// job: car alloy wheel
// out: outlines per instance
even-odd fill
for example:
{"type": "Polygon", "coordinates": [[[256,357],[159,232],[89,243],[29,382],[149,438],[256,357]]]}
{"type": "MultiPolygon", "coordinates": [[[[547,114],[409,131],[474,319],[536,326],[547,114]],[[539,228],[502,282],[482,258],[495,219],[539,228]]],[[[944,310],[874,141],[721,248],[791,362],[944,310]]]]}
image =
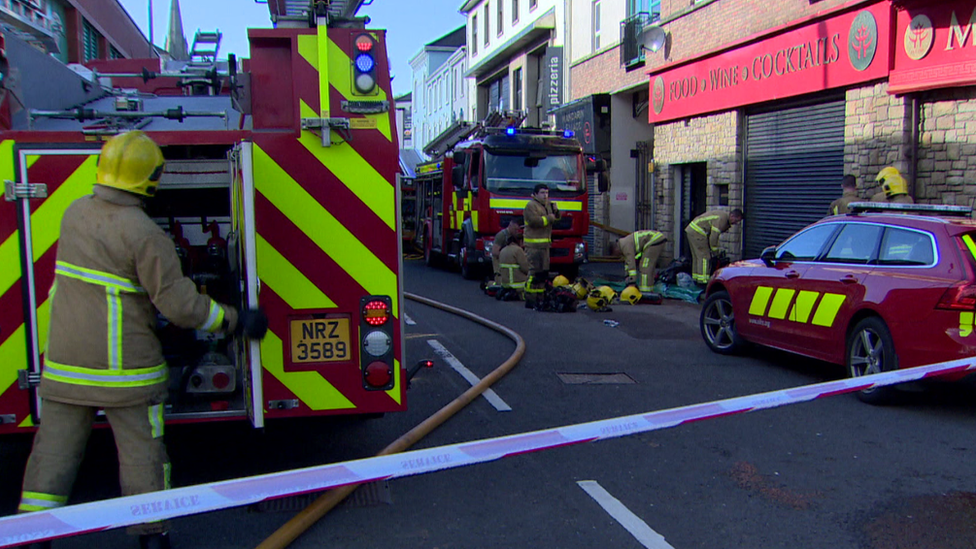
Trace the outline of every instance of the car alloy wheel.
{"type": "Polygon", "coordinates": [[[712,294],[705,301],[700,317],[700,327],[703,338],[711,350],[723,354],[731,354],[741,349],[742,341],[735,330],[735,319],[731,300],[728,293],[723,290],[712,294]]]}
{"type": "MultiPolygon", "coordinates": [[[[849,375],[853,378],[890,371],[898,369],[898,359],[894,349],[893,342],[890,332],[885,324],[880,318],[870,317],[859,321],[848,338],[847,347],[847,363],[849,375]]],[[[872,404],[882,404],[889,403],[897,393],[895,388],[890,386],[868,388],[857,393],[858,398],[864,402],[872,404]]]]}

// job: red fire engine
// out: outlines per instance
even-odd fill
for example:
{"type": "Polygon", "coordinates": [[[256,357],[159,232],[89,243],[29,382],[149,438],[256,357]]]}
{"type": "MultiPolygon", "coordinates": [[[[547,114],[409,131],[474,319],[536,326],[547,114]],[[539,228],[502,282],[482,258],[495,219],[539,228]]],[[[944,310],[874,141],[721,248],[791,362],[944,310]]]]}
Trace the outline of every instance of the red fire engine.
{"type": "Polygon", "coordinates": [[[242,307],[263,307],[271,321],[267,338],[259,342],[178,329],[159,318],[159,332],[169,367],[171,396],[166,406],[167,421],[250,420],[258,428],[268,419],[335,414],[375,414],[405,410],[406,371],[403,364],[401,254],[395,179],[399,160],[384,31],[365,30],[365,19],[354,17],[360,2],[289,2],[268,3],[277,29],[249,29],[250,60],[217,60],[218,37],[209,53],[192,52],[189,62],[154,59],[97,61],[73,71],[9,36],[6,45],[11,71],[19,70],[18,86],[5,91],[0,136],[0,176],[6,183],[0,210],[0,433],[28,431],[42,419],[35,390],[43,367],[50,311],[47,296],[52,283],[61,216],[69,204],[92,190],[101,142],[122,131],[141,128],[160,145],[167,160],[157,196],[146,204],[150,216],[173,237],[186,274],[216,300],[242,307]],[[59,90],[58,103],[31,86],[59,90]]]}
{"type": "Polygon", "coordinates": [[[550,199],[557,204],[562,216],[553,226],[550,258],[552,269],[561,271],[574,279],[588,252],[583,237],[590,231],[586,174],[603,169],[604,164],[586,161],[579,143],[570,132],[516,127],[522,122],[520,116],[506,118],[497,114],[480,124],[461,123],[446,132],[426,150],[437,159],[417,166],[417,211],[421,220],[418,229],[418,245],[423,249],[428,265],[440,258],[445,258],[458,267],[465,278],[473,278],[491,268],[491,251],[494,236],[513,219],[522,224],[523,211],[536,184],[543,183],[550,188],[550,199]]]}

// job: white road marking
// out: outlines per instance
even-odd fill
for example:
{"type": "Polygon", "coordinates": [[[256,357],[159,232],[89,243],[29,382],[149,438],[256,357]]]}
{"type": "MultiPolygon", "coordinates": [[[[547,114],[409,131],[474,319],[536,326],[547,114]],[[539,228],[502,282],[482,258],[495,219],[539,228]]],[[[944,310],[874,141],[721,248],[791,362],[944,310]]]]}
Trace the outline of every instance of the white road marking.
{"type": "Polygon", "coordinates": [[[652,529],[642,520],[608,492],[596,481],[578,481],[577,484],[585,491],[613,518],[629,532],[645,547],[649,549],[675,549],[666,542],[665,538],[652,529]]]}
{"type": "Polygon", "coordinates": [[[404,319],[407,325],[416,325],[416,322],[409,316],[405,313],[404,314],[404,319]]]}
{"type": "MultiPolygon", "coordinates": [[[[469,370],[437,340],[431,339],[426,342],[434,349],[435,353],[442,357],[448,364],[473,386],[482,381],[478,377],[469,370]]],[[[481,395],[499,411],[512,411],[511,407],[503,400],[490,388],[481,395]]]]}

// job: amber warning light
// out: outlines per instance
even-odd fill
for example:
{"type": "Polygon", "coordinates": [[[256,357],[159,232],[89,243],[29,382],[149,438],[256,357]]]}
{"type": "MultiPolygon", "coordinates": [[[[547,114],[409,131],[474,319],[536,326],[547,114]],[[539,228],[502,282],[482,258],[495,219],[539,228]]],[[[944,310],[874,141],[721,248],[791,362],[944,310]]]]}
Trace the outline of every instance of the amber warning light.
{"type": "Polygon", "coordinates": [[[363,308],[363,318],[368,325],[375,326],[380,326],[384,324],[389,320],[391,313],[389,306],[383,301],[375,300],[367,303],[363,308]]]}

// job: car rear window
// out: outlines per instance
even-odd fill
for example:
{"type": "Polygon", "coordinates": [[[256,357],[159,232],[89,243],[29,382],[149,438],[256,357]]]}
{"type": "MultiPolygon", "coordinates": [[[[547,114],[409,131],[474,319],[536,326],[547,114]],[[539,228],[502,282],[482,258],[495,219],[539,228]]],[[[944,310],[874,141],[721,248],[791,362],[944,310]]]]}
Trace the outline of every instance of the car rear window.
{"type": "Polygon", "coordinates": [[[879,256],[879,265],[904,265],[915,266],[932,265],[935,261],[935,253],[933,239],[926,233],[889,227],[885,233],[879,256]]]}

